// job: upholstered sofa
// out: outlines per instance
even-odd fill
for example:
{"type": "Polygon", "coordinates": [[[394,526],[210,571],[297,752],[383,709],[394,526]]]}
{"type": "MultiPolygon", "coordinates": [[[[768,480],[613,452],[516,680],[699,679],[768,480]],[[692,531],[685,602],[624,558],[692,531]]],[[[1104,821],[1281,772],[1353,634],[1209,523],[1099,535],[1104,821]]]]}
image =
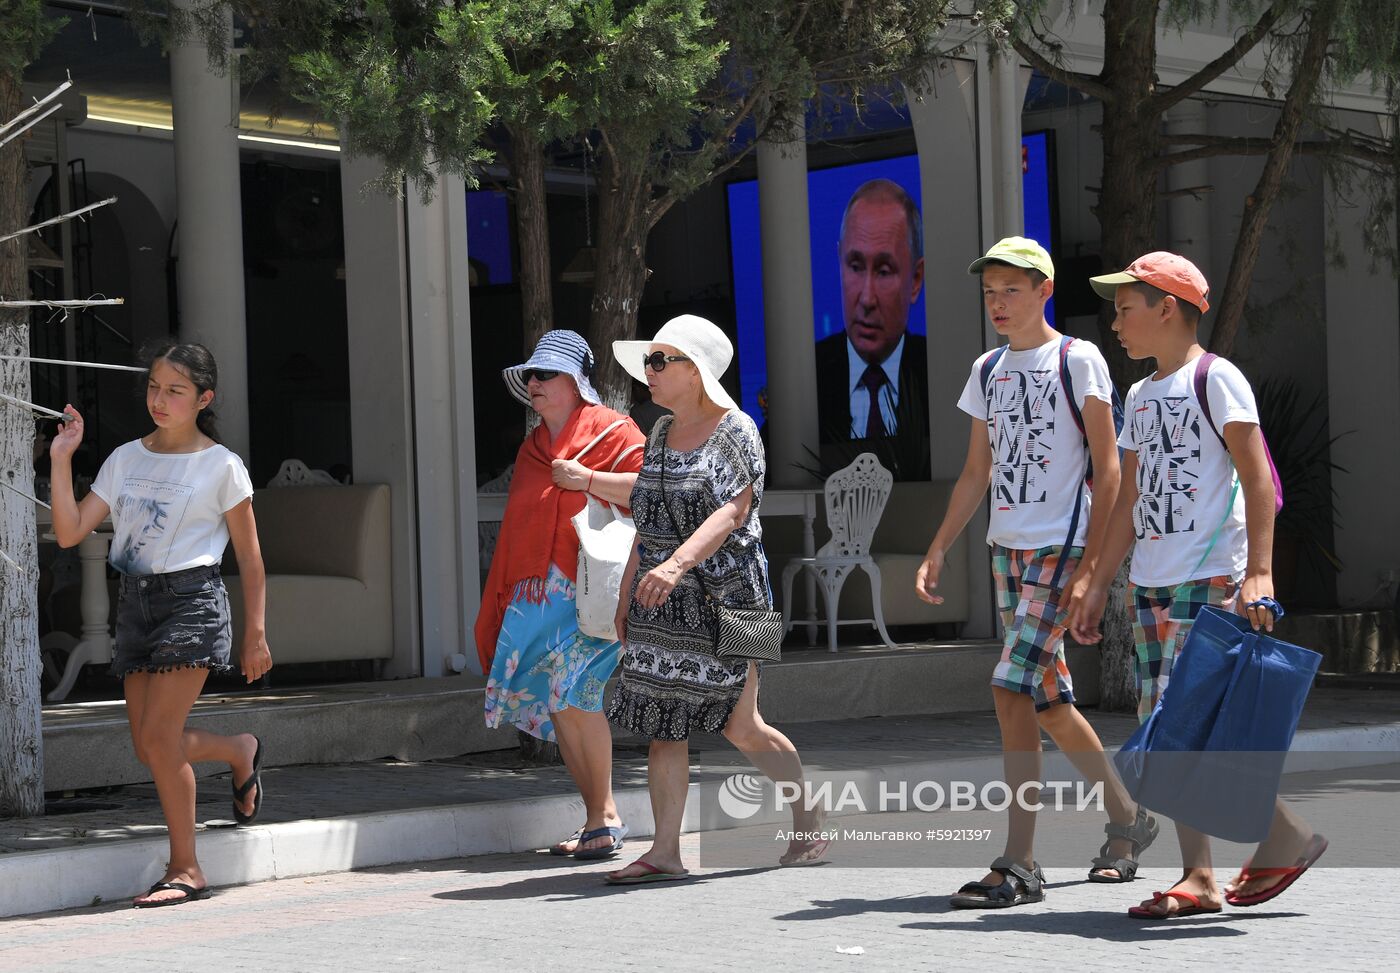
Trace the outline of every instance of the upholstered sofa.
{"type": "MultiPolygon", "coordinates": [[[[267,579],[266,629],[275,664],[388,659],[393,650],[389,489],[387,485],[287,486],[256,490],[253,503],[267,579]]],[[[237,647],[243,625],[243,593],[232,546],[223,561],[237,647]]]]}

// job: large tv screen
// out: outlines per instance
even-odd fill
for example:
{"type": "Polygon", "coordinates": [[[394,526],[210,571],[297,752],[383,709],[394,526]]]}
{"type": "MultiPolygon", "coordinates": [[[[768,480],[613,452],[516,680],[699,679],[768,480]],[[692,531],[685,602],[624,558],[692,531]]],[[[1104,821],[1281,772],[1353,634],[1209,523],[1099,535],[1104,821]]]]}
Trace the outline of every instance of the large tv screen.
{"type": "MultiPolygon", "coordinates": [[[[921,248],[923,204],[917,154],[911,154],[808,171],[808,190],[813,302],[813,339],[816,345],[819,421],[824,466],[869,447],[895,466],[898,479],[928,478],[926,318],[921,248]]],[[[742,408],[763,425],[767,390],[767,352],[765,341],[758,180],[739,180],[728,184],[729,224],[742,408]]],[[[1026,233],[1054,250],[1050,132],[1028,133],[1022,142],[1026,233]]]]}

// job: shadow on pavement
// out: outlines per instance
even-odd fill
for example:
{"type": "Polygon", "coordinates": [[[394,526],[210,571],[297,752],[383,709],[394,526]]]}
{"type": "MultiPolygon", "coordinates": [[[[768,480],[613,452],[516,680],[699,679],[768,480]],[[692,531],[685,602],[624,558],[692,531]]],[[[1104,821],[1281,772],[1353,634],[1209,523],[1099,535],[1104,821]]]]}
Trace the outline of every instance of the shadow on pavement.
{"type": "MultiPolygon", "coordinates": [[[[1016,931],[1073,936],[1085,939],[1122,943],[1160,942],[1166,940],[1203,939],[1249,935],[1240,923],[1259,919],[1297,917],[1298,913],[1254,913],[1226,912],[1214,915],[1202,915],[1170,920],[1148,921],[1131,919],[1122,911],[1046,912],[1012,915],[1009,910],[994,912],[970,912],[972,922],[959,924],[959,929],[983,931],[993,934],[1016,931]]],[[[917,922],[904,924],[903,928],[921,930],[949,929],[950,923],[917,922]]]]}
{"type": "MultiPolygon", "coordinates": [[[[615,886],[605,883],[602,871],[592,871],[564,876],[558,875],[539,876],[488,888],[470,888],[434,893],[432,897],[437,899],[463,901],[493,901],[534,898],[547,895],[556,896],[546,901],[569,901],[637,891],[654,887],[664,888],[703,884],[719,880],[758,874],[774,870],[776,866],[694,874],[686,879],[648,884],[615,886]]],[[[619,862],[616,867],[620,870],[628,862],[619,862]]]]}

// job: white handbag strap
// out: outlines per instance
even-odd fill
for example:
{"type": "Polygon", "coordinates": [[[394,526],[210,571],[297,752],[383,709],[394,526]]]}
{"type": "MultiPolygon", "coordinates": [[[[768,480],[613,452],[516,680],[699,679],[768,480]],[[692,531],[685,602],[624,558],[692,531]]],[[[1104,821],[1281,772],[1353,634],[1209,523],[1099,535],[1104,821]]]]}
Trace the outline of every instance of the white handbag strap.
{"type": "Polygon", "coordinates": [[[590,450],[612,431],[630,420],[625,417],[617,420],[612,423],[603,430],[590,442],[584,447],[573,457],[573,461],[577,461],[586,453],[590,450]]]}
{"type": "MultiPolygon", "coordinates": [[[[572,460],[576,461],[601,441],[610,432],[627,422],[628,418],[622,418],[615,421],[598,434],[595,438],[574,456],[572,460]]],[[[636,443],[621,450],[609,471],[615,471],[618,463],[629,453],[643,447],[645,443],[636,443]]],[[[615,517],[620,516],[615,505],[605,500],[595,497],[591,494],[587,494],[588,499],[599,503],[605,508],[611,510],[615,517]]]]}
{"type": "Polygon", "coordinates": [[[610,472],[615,472],[618,464],[627,455],[631,452],[640,449],[644,448],[644,443],[635,443],[621,451],[610,468],[610,472]]]}

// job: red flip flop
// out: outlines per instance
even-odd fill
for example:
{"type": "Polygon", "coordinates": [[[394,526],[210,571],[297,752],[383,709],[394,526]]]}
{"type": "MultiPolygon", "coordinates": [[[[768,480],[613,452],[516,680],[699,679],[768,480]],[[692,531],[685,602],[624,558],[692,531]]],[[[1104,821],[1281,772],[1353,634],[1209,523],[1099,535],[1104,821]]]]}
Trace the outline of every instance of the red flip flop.
{"type": "Polygon", "coordinates": [[[1315,833],[1293,866],[1252,869],[1248,862],[1242,869],[1239,882],[1243,884],[1254,878],[1270,876],[1283,876],[1282,880],[1269,888],[1252,895],[1240,896],[1232,892],[1226,894],[1226,902],[1233,906],[1246,907],[1262,904],[1282,893],[1319,859],[1328,847],[1328,840],[1320,834],[1315,833]]]}
{"type": "Polygon", "coordinates": [[[1143,906],[1135,906],[1128,909],[1127,915],[1136,919],[1157,921],[1194,915],[1218,913],[1222,911],[1220,907],[1203,907],[1195,894],[1182,890],[1174,890],[1166,892],[1153,892],[1154,905],[1168,898],[1176,898],[1192,904],[1187,908],[1179,908],[1174,912],[1156,913],[1143,906]]]}

